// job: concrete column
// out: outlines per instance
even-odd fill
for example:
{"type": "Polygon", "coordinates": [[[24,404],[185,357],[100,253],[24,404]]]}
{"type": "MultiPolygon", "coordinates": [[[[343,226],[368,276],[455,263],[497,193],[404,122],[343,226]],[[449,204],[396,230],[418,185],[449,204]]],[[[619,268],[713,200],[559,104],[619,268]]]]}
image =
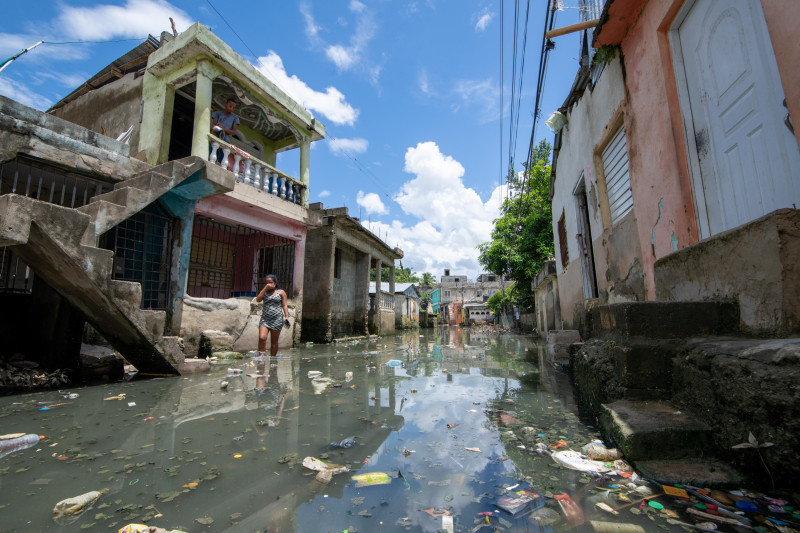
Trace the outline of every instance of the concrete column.
{"type": "Polygon", "coordinates": [[[153,166],[167,161],[174,105],[174,89],[163,80],[145,71],[143,83],[141,127],[140,131],[138,151],[145,151],[147,162],[153,166]]]}
{"type": "Polygon", "coordinates": [[[197,59],[197,72],[195,98],[195,103],[194,124],[192,142],[192,155],[207,159],[209,147],[208,134],[211,128],[212,81],[220,73],[219,69],[213,66],[209,60],[205,59],[197,59]]]}
{"type": "Polygon", "coordinates": [[[308,207],[310,183],[310,172],[309,168],[310,160],[310,139],[304,138],[300,144],[300,180],[304,186],[302,194],[302,207],[308,207]]]}
{"type": "Polygon", "coordinates": [[[389,291],[393,296],[395,292],[395,267],[393,262],[392,265],[388,268],[390,269],[389,274],[389,291]]]}
{"type": "Polygon", "coordinates": [[[379,302],[380,302],[381,283],[381,279],[382,263],[379,259],[376,259],[376,264],[375,268],[376,272],[376,308],[380,308],[379,302]]]}

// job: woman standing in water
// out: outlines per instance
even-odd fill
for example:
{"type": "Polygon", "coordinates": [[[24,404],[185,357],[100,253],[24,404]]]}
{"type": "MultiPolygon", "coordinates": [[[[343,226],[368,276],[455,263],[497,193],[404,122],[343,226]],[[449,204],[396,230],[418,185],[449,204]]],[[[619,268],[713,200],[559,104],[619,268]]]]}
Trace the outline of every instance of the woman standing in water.
{"type": "Polygon", "coordinates": [[[257,302],[264,301],[261,320],[259,326],[258,352],[263,355],[266,350],[266,343],[268,335],[270,336],[270,356],[275,357],[278,351],[279,336],[282,328],[290,326],[286,292],[277,288],[277,279],[275,275],[269,274],[266,278],[264,287],[255,298],[257,302]]]}

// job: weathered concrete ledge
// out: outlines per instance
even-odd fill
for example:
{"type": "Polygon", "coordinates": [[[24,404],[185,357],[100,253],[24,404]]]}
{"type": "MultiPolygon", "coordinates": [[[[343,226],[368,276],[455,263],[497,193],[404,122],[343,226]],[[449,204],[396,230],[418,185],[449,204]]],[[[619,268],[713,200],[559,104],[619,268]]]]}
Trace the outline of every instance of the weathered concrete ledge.
{"type": "Polygon", "coordinates": [[[800,488],[800,465],[797,461],[797,451],[800,447],[800,338],[780,339],[700,339],[689,340],[681,357],[676,361],[673,373],[673,404],[709,425],[713,430],[715,448],[719,451],[719,457],[743,470],[757,474],[762,484],[769,484],[768,475],[758,457],[758,451],[762,455],[778,486],[800,488]],[[773,442],[774,446],[758,449],[731,449],[734,445],[746,442],[751,431],[760,443],[773,442]]]}
{"type": "Polygon", "coordinates": [[[631,337],[642,337],[654,339],[679,339],[702,335],[728,335],[737,333],[739,322],[739,308],[734,302],[708,301],[682,301],[680,302],[636,302],[600,305],[593,308],[594,337],[620,340],[631,337]]]}
{"type": "Polygon", "coordinates": [[[749,334],[761,336],[788,336],[800,332],[800,209],[780,209],[742,226],[727,231],[659,259],[655,264],[654,273],[657,299],[664,301],[695,300],[730,300],[738,302],[741,312],[740,329],[749,334]]]}

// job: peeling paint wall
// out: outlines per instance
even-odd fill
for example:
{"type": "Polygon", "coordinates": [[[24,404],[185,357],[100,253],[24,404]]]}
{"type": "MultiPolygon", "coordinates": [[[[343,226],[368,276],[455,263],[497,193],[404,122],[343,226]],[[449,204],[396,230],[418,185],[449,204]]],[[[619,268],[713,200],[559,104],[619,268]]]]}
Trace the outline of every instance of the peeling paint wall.
{"type": "MultiPolygon", "coordinates": [[[[595,87],[587,90],[579,101],[568,113],[569,122],[562,134],[562,146],[558,155],[557,172],[552,204],[554,213],[564,213],[569,264],[565,268],[557,261],[558,286],[561,316],[564,320],[564,328],[571,327],[575,309],[583,307],[584,298],[580,251],[577,241],[579,210],[574,192],[581,178],[585,186],[599,300],[603,303],[642,300],[645,296],[640,254],[634,214],[630,213],[612,226],[610,218],[602,171],[598,172],[596,153],[601,143],[617,130],[619,115],[624,109],[623,71],[618,57],[606,66],[595,87]]],[[[554,233],[559,250],[557,223],[554,219],[554,233]]],[[[634,207],[638,201],[634,193],[634,207]]]]}

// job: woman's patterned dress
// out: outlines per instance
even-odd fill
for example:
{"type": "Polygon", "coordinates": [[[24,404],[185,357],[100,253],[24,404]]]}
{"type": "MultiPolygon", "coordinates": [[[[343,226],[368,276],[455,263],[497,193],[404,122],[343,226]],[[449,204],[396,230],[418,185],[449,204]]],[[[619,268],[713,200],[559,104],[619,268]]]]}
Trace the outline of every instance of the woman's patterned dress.
{"type": "Polygon", "coordinates": [[[261,320],[259,325],[266,327],[272,330],[281,330],[284,325],[284,316],[282,306],[281,289],[276,289],[271,295],[265,294],[263,301],[263,308],[261,320]]]}

